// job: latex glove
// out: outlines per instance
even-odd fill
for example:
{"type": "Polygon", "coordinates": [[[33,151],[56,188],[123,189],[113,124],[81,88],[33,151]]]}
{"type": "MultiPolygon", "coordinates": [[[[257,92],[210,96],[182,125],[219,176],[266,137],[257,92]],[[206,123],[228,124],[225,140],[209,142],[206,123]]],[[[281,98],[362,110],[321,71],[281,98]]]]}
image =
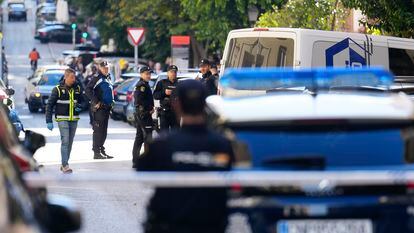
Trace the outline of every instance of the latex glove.
{"type": "Polygon", "coordinates": [[[75,112],[79,113],[83,110],[82,109],[81,107],[75,107],[74,111],[75,109],[75,112]]]}
{"type": "Polygon", "coordinates": [[[54,128],[53,123],[47,123],[47,127],[51,132],[53,129],[54,128]]]}

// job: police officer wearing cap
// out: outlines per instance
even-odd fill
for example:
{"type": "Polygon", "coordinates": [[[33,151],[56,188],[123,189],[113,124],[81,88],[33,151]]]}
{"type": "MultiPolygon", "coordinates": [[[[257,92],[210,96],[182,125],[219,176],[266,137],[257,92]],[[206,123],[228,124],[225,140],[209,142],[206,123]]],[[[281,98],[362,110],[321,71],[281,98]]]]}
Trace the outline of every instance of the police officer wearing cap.
{"type": "MultiPolygon", "coordinates": [[[[218,133],[211,130],[207,127],[206,118],[204,114],[206,91],[202,84],[195,80],[184,80],[177,85],[176,93],[177,97],[173,101],[174,108],[178,118],[182,118],[182,127],[175,129],[167,134],[162,134],[148,144],[148,148],[138,160],[137,169],[139,171],[229,171],[235,158],[230,141],[218,133]]],[[[143,228],[146,233],[186,232],[211,233],[224,233],[227,225],[227,190],[223,188],[157,188],[147,208],[147,218],[143,228]]]]}
{"type": "Polygon", "coordinates": [[[202,73],[201,83],[203,84],[207,91],[207,94],[208,96],[217,94],[217,82],[216,78],[212,73],[210,70],[211,69],[211,65],[208,59],[202,59],[199,65],[200,71],[201,75],[202,73]]]}
{"type": "Polygon", "coordinates": [[[154,113],[154,104],[153,95],[149,83],[151,79],[151,74],[152,70],[146,66],[140,69],[140,79],[136,86],[134,91],[135,107],[136,108],[135,115],[137,127],[136,135],[132,153],[133,155],[133,167],[136,167],[142,144],[152,138],[153,124],[152,114],[154,113]]]}
{"type": "Polygon", "coordinates": [[[88,84],[86,88],[85,93],[90,100],[91,104],[93,119],[92,125],[93,127],[93,145],[94,159],[109,159],[114,158],[106,153],[104,145],[107,135],[108,122],[114,99],[113,94],[113,88],[109,72],[109,64],[105,61],[101,61],[98,66],[98,73],[93,76],[91,80],[88,84]]]}
{"type": "Polygon", "coordinates": [[[178,67],[174,65],[170,65],[167,69],[168,78],[158,82],[153,94],[154,98],[155,99],[160,101],[160,108],[158,113],[160,117],[160,130],[168,130],[171,128],[178,127],[178,123],[174,112],[171,105],[172,98],[174,98],[175,92],[176,87],[178,82],[177,79],[177,75],[178,67]]]}

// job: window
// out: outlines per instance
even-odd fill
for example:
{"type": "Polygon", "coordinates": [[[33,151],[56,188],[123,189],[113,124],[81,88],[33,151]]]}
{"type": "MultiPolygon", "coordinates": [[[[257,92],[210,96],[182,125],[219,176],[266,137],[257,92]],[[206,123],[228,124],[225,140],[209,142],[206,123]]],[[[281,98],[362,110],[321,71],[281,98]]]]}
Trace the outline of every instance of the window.
{"type": "Polygon", "coordinates": [[[44,74],[40,80],[39,81],[38,85],[43,85],[54,86],[58,85],[64,74],[63,72],[61,73],[48,73],[44,74]]]}
{"type": "Polygon", "coordinates": [[[389,54],[390,70],[397,76],[414,76],[414,50],[402,49],[393,48],[389,48],[389,54]]]}
{"type": "Polygon", "coordinates": [[[294,39],[284,38],[265,37],[261,38],[251,37],[245,38],[235,38],[230,41],[229,48],[229,53],[226,62],[226,67],[293,67],[294,43],[294,39]]]}

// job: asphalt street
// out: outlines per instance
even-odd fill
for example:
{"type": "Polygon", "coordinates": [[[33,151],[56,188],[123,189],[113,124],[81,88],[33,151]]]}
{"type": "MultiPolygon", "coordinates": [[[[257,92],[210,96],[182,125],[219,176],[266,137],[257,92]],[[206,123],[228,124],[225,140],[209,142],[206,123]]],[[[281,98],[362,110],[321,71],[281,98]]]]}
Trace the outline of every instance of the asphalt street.
{"type": "MultiPolygon", "coordinates": [[[[34,19],[35,2],[31,0],[25,0],[29,9],[28,16],[28,22],[7,22],[7,15],[5,16],[3,29],[5,50],[9,66],[9,76],[10,84],[16,90],[15,99],[16,108],[25,128],[41,133],[47,137],[47,145],[35,154],[35,158],[39,163],[44,165],[44,170],[55,172],[57,176],[63,175],[59,172],[60,161],[60,138],[56,123],[53,131],[47,130],[44,113],[31,114],[24,100],[24,88],[27,83],[27,78],[31,73],[28,55],[32,48],[36,47],[40,54],[41,58],[39,66],[51,64],[55,64],[63,50],[71,49],[71,45],[55,43],[42,44],[34,39],[35,24],[34,19]]],[[[63,195],[73,199],[80,209],[83,217],[83,226],[81,232],[98,232],[102,233],[119,232],[142,232],[141,224],[145,216],[145,206],[153,190],[146,187],[131,183],[113,183],[109,182],[104,184],[81,184],[77,185],[64,183],[48,187],[49,193],[63,195]]],[[[109,125],[108,138],[106,142],[107,153],[114,156],[114,159],[97,162],[93,160],[92,145],[92,131],[87,113],[81,115],[69,164],[75,173],[92,173],[96,171],[105,171],[112,173],[131,169],[131,154],[135,133],[135,129],[123,122],[110,120],[109,125]]],[[[242,217],[234,216],[229,232],[246,232],[242,217]]]]}

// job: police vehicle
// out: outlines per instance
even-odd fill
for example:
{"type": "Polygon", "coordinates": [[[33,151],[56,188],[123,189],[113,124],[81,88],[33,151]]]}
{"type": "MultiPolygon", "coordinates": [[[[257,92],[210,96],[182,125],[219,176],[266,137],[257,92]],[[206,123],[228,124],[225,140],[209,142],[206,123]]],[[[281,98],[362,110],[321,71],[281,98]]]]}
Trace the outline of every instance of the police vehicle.
{"type": "Polygon", "coordinates": [[[221,75],[225,74],[228,68],[253,67],[292,67],[299,68],[322,67],[348,67],[381,66],[395,74],[398,88],[403,88],[407,94],[413,94],[414,70],[414,40],[394,37],[370,35],[355,33],[326,31],[292,28],[251,28],[231,31],[228,36],[221,63],[221,75]]]}
{"type": "MultiPolygon", "coordinates": [[[[368,69],[353,69],[282,70],[274,69],[234,69],[226,71],[220,82],[224,96],[212,96],[207,99],[208,107],[210,113],[220,129],[235,140],[236,155],[241,171],[282,171],[276,179],[285,178],[286,182],[275,185],[263,185],[262,187],[236,186],[237,196],[230,203],[232,211],[246,214],[253,232],[301,233],[309,232],[328,233],[345,233],[414,232],[414,200],[412,184],[403,182],[404,172],[414,170],[414,105],[406,94],[389,92],[394,80],[390,73],[378,68],[368,69]],[[385,170],[385,174],[399,174],[388,183],[379,183],[374,173],[385,170]],[[301,182],[313,176],[313,172],[326,177],[316,184],[301,182]],[[348,183],[336,183],[329,180],[331,176],[348,180],[348,183]],[[362,185],[354,180],[364,178],[369,182],[362,185]]],[[[263,180],[273,179],[263,174],[263,180]]]]}

